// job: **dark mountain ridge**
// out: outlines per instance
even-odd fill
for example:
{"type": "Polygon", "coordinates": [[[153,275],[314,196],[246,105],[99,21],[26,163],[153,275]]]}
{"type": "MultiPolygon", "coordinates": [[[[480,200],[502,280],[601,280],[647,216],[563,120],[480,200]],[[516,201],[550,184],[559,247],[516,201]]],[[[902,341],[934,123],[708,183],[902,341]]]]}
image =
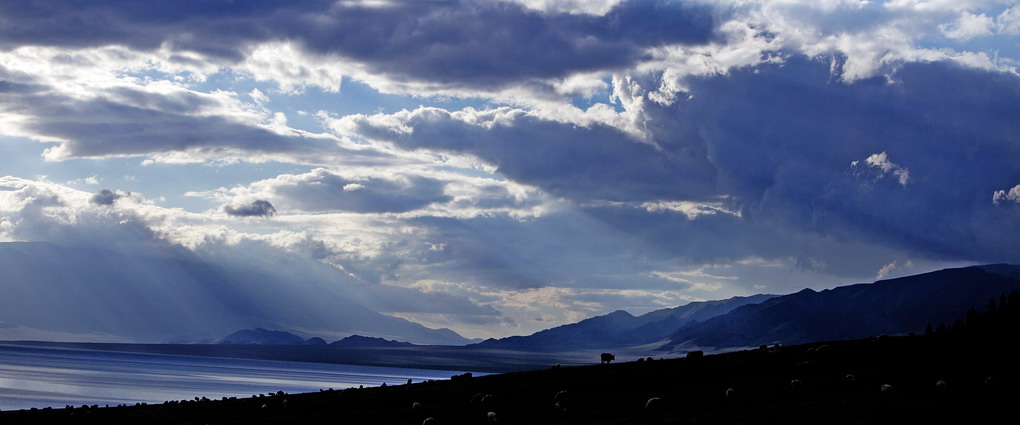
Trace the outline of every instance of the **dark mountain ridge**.
{"type": "Polygon", "coordinates": [[[1008,265],[992,265],[949,269],[866,284],[857,284],[820,291],[808,289],[792,294],[773,298],[759,304],[741,306],[728,313],[700,322],[689,323],[672,333],[662,349],[675,350],[697,347],[749,347],[761,344],[797,344],[815,341],[854,339],[871,335],[921,332],[929,325],[950,324],[964,315],[967,310],[984,307],[990,299],[997,299],[1003,294],[1020,289],[1020,267],[1008,265]]]}
{"type": "Polygon", "coordinates": [[[391,340],[375,337],[369,337],[358,335],[352,335],[331,343],[330,346],[339,347],[405,347],[414,346],[414,344],[407,342],[391,340]]]}
{"type": "Polygon", "coordinates": [[[228,344],[241,345],[245,344],[268,345],[326,345],[325,341],[317,337],[310,338],[306,340],[297,335],[288,332],[282,331],[269,330],[261,328],[237,331],[231,334],[218,341],[217,344],[228,344]]]}
{"type": "Polygon", "coordinates": [[[747,297],[738,297],[715,301],[694,302],[678,307],[658,310],[639,316],[620,310],[605,315],[589,318],[576,323],[555,327],[526,336],[515,336],[499,339],[490,339],[469,347],[512,349],[531,351],[555,351],[591,348],[606,348],[647,344],[663,340],[678,328],[693,321],[704,320],[723,314],[743,305],[759,303],[775,295],[755,295],[747,297]]]}

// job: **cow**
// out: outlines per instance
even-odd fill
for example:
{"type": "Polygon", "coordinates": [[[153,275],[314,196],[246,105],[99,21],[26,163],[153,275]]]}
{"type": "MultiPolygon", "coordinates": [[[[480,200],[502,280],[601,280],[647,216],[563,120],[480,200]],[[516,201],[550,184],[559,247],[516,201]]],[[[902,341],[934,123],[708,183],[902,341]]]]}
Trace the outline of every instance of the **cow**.
{"type": "Polygon", "coordinates": [[[615,355],[610,353],[601,353],[601,363],[603,364],[607,364],[614,360],[615,360],[615,355]]]}

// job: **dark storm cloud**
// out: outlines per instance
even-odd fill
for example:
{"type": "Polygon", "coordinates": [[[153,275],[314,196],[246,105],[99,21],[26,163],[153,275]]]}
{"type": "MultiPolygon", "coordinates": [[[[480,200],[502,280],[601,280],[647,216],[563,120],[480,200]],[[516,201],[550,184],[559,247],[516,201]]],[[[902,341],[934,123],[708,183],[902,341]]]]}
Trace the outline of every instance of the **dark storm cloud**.
{"type": "Polygon", "coordinates": [[[321,54],[334,54],[366,63],[371,71],[405,79],[421,80],[465,86],[500,86],[539,78],[562,77],[575,72],[624,67],[641,60],[646,48],[667,44],[701,44],[712,38],[715,20],[709,8],[670,1],[630,1],[619,4],[603,16],[561,13],[548,15],[527,9],[518,4],[486,1],[397,2],[386,7],[362,7],[329,1],[278,2],[274,1],[217,1],[195,2],[153,1],[68,1],[60,2],[6,2],[0,5],[0,49],[32,45],[87,47],[122,44],[138,50],[153,50],[163,46],[202,53],[228,61],[241,60],[250,44],[288,39],[321,54]]]}
{"type": "Polygon", "coordinates": [[[277,210],[269,201],[263,200],[256,200],[248,204],[238,206],[226,205],[223,206],[223,211],[230,216],[243,217],[270,217],[277,214],[277,210]]]}
{"type": "MultiPolygon", "coordinates": [[[[501,174],[582,203],[601,200],[707,200],[721,194],[741,212],[745,226],[746,233],[723,238],[713,231],[704,251],[687,255],[707,261],[736,253],[770,258],[783,239],[803,247],[815,245],[807,239],[824,238],[874,245],[941,260],[1020,261],[1020,239],[1005,236],[1020,232],[1020,217],[1009,209],[995,207],[991,194],[1020,180],[1020,121],[1015,119],[1020,107],[1020,78],[1011,74],[971,69],[944,62],[903,64],[891,82],[879,77],[847,84],[832,79],[829,62],[794,56],[781,65],[764,65],[686,81],[692,97],[669,106],[647,103],[644,112],[652,140],[660,149],[632,141],[611,127],[581,128],[522,115],[488,127],[467,123],[442,110],[422,109],[398,116],[413,132],[394,131],[367,118],[357,123],[363,136],[391,140],[403,148],[470,153],[497,166],[501,174]],[[791,236],[766,230],[767,225],[786,230],[791,236]]],[[[690,238],[709,227],[700,219],[674,235],[664,246],[690,243],[690,238]]],[[[656,220],[630,217],[619,226],[656,220]]],[[[807,252],[805,258],[824,256],[807,252]]]]}
{"type": "Polygon", "coordinates": [[[743,200],[749,217],[776,220],[788,226],[850,240],[869,240],[943,258],[1019,260],[1020,242],[996,232],[1020,229],[1020,216],[1009,216],[993,209],[987,198],[997,188],[1020,178],[1020,122],[1013,118],[1020,109],[1020,79],[1016,75],[964,68],[950,63],[904,64],[889,84],[883,77],[850,84],[830,82],[827,63],[795,58],[782,67],[771,66],[691,82],[692,101],[652,111],[655,120],[694,122],[697,133],[672,132],[673,141],[697,137],[707,148],[718,173],[718,190],[743,200]],[[876,153],[888,158],[889,172],[909,171],[909,182],[890,178],[862,183],[850,169],[853,162],[863,162],[876,153]]]}
{"type": "Polygon", "coordinates": [[[364,213],[405,212],[425,207],[431,204],[447,202],[452,198],[444,194],[445,183],[431,178],[418,176],[407,176],[391,178],[372,177],[361,179],[349,179],[323,169],[319,169],[307,174],[277,181],[272,186],[277,196],[286,201],[288,205],[296,209],[307,211],[344,211],[364,213]]]}
{"type": "Polygon", "coordinates": [[[687,147],[669,152],[658,151],[653,145],[639,143],[620,130],[610,126],[595,124],[585,128],[522,114],[508,118],[497,111],[480,112],[468,122],[457,118],[451,113],[437,108],[422,108],[403,115],[403,124],[415,130],[409,134],[376,125],[367,117],[349,117],[357,132],[366,137],[392,141],[405,149],[428,149],[472,154],[498,167],[498,172],[516,181],[540,187],[556,195],[582,201],[595,199],[616,201],[706,197],[713,194],[714,170],[705,157],[704,151],[696,142],[687,147]]]}
{"type": "Polygon", "coordinates": [[[107,189],[103,189],[96,193],[90,198],[90,202],[97,205],[113,205],[116,200],[124,196],[124,195],[117,193],[107,189]]]}

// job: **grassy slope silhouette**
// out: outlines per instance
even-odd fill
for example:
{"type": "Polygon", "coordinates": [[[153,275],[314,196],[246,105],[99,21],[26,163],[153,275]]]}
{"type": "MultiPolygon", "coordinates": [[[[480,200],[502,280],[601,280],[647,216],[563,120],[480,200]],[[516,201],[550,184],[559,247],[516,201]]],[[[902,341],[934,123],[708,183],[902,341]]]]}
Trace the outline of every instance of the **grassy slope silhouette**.
{"type": "Polygon", "coordinates": [[[494,413],[498,423],[614,424],[719,423],[768,424],[772,423],[835,424],[906,423],[991,423],[994,419],[1016,417],[1018,366],[1013,349],[1020,340],[1020,293],[989,300],[984,311],[970,310],[964,319],[922,335],[822,342],[794,346],[740,351],[709,356],[549,369],[406,385],[231,400],[183,402],[113,408],[85,408],[0,412],[0,422],[7,424],[119,423],[186,424],[194,423],[421,424],[430,416],[443,424],[473,424],[489,422],[488,412],[494,413]]]}

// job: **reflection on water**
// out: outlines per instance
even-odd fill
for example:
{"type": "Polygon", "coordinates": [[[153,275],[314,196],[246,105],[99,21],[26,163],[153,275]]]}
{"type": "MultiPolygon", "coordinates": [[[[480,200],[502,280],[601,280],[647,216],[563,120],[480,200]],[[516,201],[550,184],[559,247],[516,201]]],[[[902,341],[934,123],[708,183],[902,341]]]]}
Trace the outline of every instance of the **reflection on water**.
{"type": "Polygon", "coordinates": [[[151,403],[207,397],[213,399],[224,397],[247,397],[281,390],[288,393],[314,392],[320,389],[401,384],[411,379],[415,382],[431,379],[445,379],[462,372],[310,363],[109,352],[58,348],[0,345],[0,410],[89,405],[151,403]]]}

